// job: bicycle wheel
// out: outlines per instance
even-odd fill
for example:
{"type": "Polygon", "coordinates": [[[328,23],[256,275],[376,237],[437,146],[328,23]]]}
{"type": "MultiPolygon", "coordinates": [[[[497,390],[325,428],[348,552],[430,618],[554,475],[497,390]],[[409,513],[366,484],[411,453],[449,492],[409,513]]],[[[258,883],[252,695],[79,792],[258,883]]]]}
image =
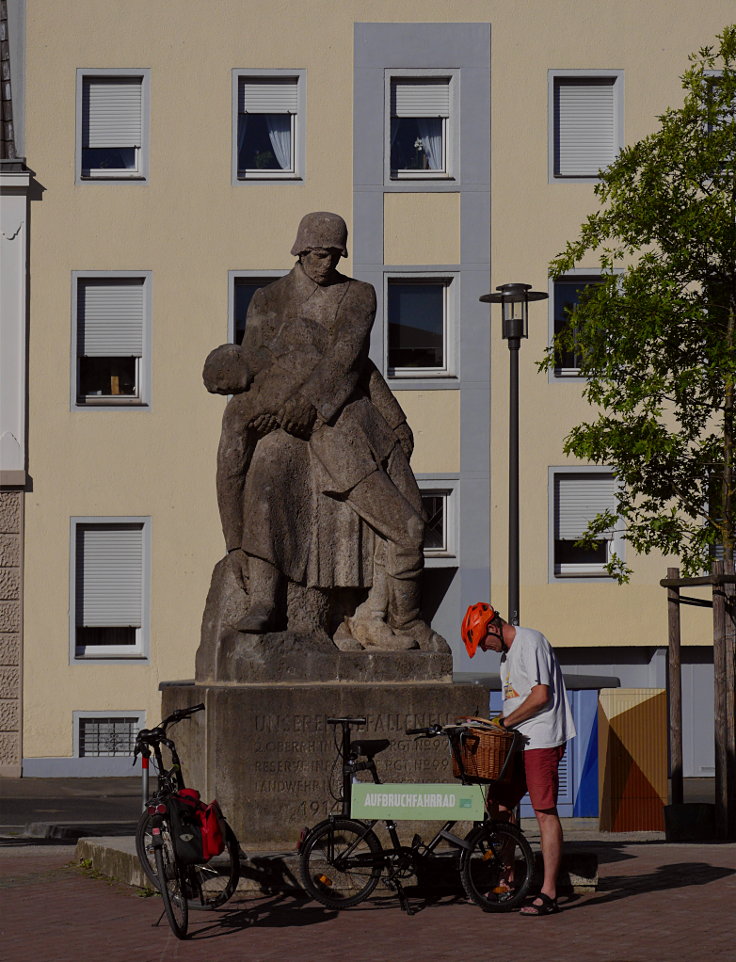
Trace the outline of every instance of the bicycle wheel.
{"type": "MultiPolygon", "coordinates": [[[[233,831],[228,824],[224,852],[205,863],[197,863],[191,867],[190,878],[192,890],[188,899],[189,908],[211,910],[225,903],[235,892],[240,875],[239,854],[239,844],[233,831]]],[[[155,863],[151,830],[154,817],[145,812],[140,817],[136,830],[135,842],[136,850],[143,872],[154,887],[159,890],[159,878],[155,863]]],[[[168,833],[168,824],[164,823],[161,828],[165,842],[171,845],[168,833]]]]}
{"type": "Polygon", "coordinates": [[[192,865],[190,878],[193,890],[189,903],[189,908],[211,910],[223,904],[235,893],[240,875],[239,852],[239,843],[232,829],[226,825],[225,847],[221,855],[211,858],[208,862],[192,865]]]}
{"type": "Polygon", "coordinates": [[[460,867],[462,884],[468,897],[486,912],[504,912],[513,910],[522,904],[532,883],[535,863],[533,852],[525,836],[515,825],[499,822],[488,822],[473,830],[467,838],[468,848],[463,850],[460,867]]]}
{"type": "Polygon", "coordinates": [[[380,841],[368,825],[357,821],[339,818],[320,823],[305,837],[300,850],[300,871],[304,890],[313,898],[329,908],[342,909],[355,906],[370,896],[378,883],[383,865],[383,851],[380,841]]]}
{"type": "Polygon", "coordinates": [[[179,864],[174,856],[173,848],[170,843],[164,843],[154,848],[154,859],[158,879],[165,881],[159,888],[168,922],[175,936],[179,939],[186,939],[188,924],[188,907],[186,895],[186,882],[185,871],[179,864]]]}
{"type": "MultiPolygon", "coordinates": [[[[136,828],[135,841],[136,852],[143,871],[150,883],[157,889],[159,888],[158,877],[155,860],[151,829],[154,817],[144,811],[140,817],[136,828]]],[[[168,829],[167,825],[162,825],[162,833],[166,842],[168,838],[168,829]]]]}

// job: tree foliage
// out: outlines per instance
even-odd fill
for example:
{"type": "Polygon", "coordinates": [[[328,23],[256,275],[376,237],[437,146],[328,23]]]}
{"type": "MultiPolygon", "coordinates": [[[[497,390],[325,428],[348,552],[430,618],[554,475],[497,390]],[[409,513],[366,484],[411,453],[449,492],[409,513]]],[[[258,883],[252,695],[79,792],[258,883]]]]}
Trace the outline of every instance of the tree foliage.
{"type": "MultiPolygon", "coordinates": [[[[664,112],[654,133],[622,151],[594,188],[601,208],[586,219],[577,238],[550,264],[550,277],[560,277],[582,262],[587,269],[593,252],[599,263],[603,283],[586,288],[579,306],[539,366],[552,369],[561,350],[575,350],[580,359],[586,399],[596,408],[596,418],[576,426],[565,439],[565,452],[585,461],[612,465],[619,483],[618,512],[626,527],[625,537],[639,553],[655,549],[678,556],[688,575],[707,568],[717,544],[729,554],[734,548],[734,389],[736,374],[736,28],[733,24],[718,35],[719,44],[694,53],[682,81],[685,96],[681,106],[664,112]]],[[[589,542],[611,527],[612,515],[604,513],[592,522],[586,535],[589,542]]],[[[620,581],[628,580],[630,569],[616,557],[608,568],[620,581]]]]}

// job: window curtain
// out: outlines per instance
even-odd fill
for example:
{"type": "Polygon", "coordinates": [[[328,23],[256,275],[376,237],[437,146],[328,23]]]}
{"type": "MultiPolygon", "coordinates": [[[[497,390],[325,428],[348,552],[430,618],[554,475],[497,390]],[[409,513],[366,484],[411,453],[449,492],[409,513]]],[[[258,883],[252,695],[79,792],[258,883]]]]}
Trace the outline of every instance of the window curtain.
{"type": "Polygon", "coordinates": [[[291,147],[291,116],[287,114],[266,114],[265,117],[268,129],[269,137],[277,162],[281,170],[288,170],[292,168],[291,147]]]}
{"type": "Polygon", "coordinates": [[[423,148],[427,157],[429,169],[434,170],[443,169],[442,118],[431,118],[421,117],[416,120],[423,148]]]}

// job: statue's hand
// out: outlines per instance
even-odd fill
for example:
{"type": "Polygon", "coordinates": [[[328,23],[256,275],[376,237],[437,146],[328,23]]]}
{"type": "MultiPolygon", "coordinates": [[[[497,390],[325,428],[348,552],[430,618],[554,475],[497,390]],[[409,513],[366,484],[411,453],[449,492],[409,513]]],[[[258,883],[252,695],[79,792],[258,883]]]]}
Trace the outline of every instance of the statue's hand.
{"type": "Polygon", "coordinates": [[[247,556],[242,548],[229,550],[227,558],[230,568],[235,577],[237,584],[247,591],[248,577],[248,567],[247,556]]]}
{"type": "Polygon", "coordinates": [[[261,438],[280,426],[279,418],[275,414],[268,412],[263,412],[252,419],[249,426],[253,428],[261,438]]]}
{"type": "Polygon", "coordinates": [[[400,445],[408,460],[410,460],[414,449],[414,439],[413,434],[407,422],[403,422],[394,429],[394,433],[398,440],[400,445]]]}
{"type": "Polygon", "coordinates": [[[293,435],[307,439],[311,435],[311,431],[315,421],[317,412],[311,402],[297,394],[288,398],[284,403],[279,413],[279,418],[282,428],[293,435]]]}

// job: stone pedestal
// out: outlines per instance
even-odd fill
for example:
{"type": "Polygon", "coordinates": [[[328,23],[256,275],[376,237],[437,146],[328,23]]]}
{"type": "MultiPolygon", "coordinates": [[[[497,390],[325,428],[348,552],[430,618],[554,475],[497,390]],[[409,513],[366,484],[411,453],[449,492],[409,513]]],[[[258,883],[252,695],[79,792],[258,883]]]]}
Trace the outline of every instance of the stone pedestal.
{"type": "MultiPolygon", "coordinates": [[[[448,744],[444,737],[417,741],[405,734],[405,729],[453,720],[460,715],[487,715],[488,689],[478,685],[457,685],[447,681],[411,681],[409,661],[402,668],[402,658],[431,658],[433,653],[391,653],[400,677],[395,681],[373,681],[365,664],[359,673],[354,665],[349,674],[360,674],[362,681],[230,685],[170,683],[162,686],[164,716],[175,709],[204,701],[207,710],[178,725],[174,733],[183,758],[186,782],[200,790],[207,802],[217,796],[243,847],[249,851],[293,851],[302,827],[314,825],[334,808],[333,796],[339,795],[341,772],[337,765],[334,728],[326,724],[327,716],[365,716],[369,722],[355,736],[391,739],[392,745],[377,757],[378,772],[385,782],[453,782],[448,744]]],[[[402,822],[403,835],[421,827],[402,822]]],[[[422,674],[419,661],[414,668],[422,674]]]]}

